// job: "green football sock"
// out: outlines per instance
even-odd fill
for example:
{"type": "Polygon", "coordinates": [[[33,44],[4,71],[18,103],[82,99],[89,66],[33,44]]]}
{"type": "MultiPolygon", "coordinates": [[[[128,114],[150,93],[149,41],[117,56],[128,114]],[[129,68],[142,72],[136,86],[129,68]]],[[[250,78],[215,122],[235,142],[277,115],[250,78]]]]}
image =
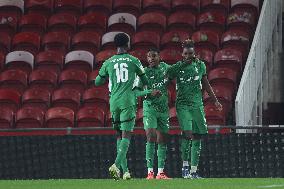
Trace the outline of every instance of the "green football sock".
{"type": "Polygon", "coordinates": [[[191,166],[198,166],[200,154],[201,148],[201,140],[192,140],[191,155],[191,166]]]}
{"type": "Polygon", "coordinates": [[[181,147],[180,151],[181,149],[181,155],[182,161],[189,161],[190,159],[190,152],[191,140],[188,140],[184,138],[181,139],[181,144],[180,149],[181,147]]]}
{"type": "MultiPolygon", "coordinates": [[[[128,172],[129,172],[127,162],[127,158],[124,158],[121,162],[121,167],[123,171],[123,173],[128,172]]],[[[119,151],[119,147],[120,145],[121,139],[117,139],[117,155],[119,151]]]]}
{"type": "Polygon", "coordinates": [[[155,147],[155,143],[153,142],[148,142],[147,140],[146,147],[146,156],[147,168],[153,168],[154,157],[155,147]]]}
{"type": "Polygon", "coordinates": [[[167,145],[165,144],[158,144],[157,157],[158,155],[158,168],[164,168],[165,164],[166,154],[167,149],[167,145]]]}
{"type": "Polygon", "coordinates": [[[126,160],[123,159],[126,159],[126,154],[127,154],[130,142],[130,140],[126,138],[122,138],[120,142],[120,143],[117,155],[115,162],[115,165],[118,167],[122,166],[122,162],[126,160]]]}

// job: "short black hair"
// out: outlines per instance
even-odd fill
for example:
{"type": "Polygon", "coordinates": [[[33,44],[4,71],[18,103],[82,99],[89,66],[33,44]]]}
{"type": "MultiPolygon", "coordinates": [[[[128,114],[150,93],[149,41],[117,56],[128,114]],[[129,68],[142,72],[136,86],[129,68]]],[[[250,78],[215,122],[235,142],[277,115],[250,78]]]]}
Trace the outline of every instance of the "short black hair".
{"type": "Polygon", "coordinates": [[[182,47],[185,48],[194,48],[194,41],[190,39],[187,39],[182,43],[182,47]]]}
{"type": "Polygon", "coordinates": [[[153,52],[160,53],[159,49],[158,49],[154,47],[151,48],[147,51],[149,52],[153,52]]]}
{"type": "Polygon", "coordinates": [[[120,33],[116,34],[114,38],[114,42],[117,48],[118,47],[127,47],[129,42],[129,38],[128,35],[127,35],[124,33],[120,33]]]}

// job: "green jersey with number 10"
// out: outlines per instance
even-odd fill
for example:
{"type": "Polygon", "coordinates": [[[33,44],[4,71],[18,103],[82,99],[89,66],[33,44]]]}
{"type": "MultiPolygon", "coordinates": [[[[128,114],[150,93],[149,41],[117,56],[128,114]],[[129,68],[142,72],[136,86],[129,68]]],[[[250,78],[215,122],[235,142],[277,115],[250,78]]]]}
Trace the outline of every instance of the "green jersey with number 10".
{"type": "Polygon", "coordinates": [[[123,109],[131,106],[136,105],[136,96],[134,91],[132,90],[135,85],[136,77],[144,74],[144,69],[140,61],[135,57],[126,53],[124,54],[118,54],[113,56],[104,62],[98,74],[102,77],[109,77],[109,90],[111,94],[110,97],[110,110],[113,111],[117,109],[123,109]]]}

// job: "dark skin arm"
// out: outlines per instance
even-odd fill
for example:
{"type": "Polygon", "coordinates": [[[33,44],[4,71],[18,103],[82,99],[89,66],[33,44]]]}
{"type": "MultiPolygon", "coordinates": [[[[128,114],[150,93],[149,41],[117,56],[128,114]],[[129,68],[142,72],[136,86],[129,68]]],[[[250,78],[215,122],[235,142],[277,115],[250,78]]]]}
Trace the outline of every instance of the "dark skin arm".
{"type": "Polygon", "coordinates": [[[214,104],[219,111],[222,111],[222,106],[221,104],[216,97],[214,92],[208,80],[206,75],[202,77],[202,85],[206,91],[209,95],[212,100],[213,100],[214,104]]]}

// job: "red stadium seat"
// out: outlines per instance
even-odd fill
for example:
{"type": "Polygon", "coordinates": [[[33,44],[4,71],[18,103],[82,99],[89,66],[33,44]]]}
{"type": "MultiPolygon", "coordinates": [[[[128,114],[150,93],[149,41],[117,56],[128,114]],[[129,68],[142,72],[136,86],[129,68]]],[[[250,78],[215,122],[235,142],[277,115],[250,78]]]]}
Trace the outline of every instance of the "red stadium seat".
{"type": "Polygon", "coordinates": [[[112,127],[112,120],[111,113],[109,110],[106,114],[105,125],[107,127],[112,127]]]}
{"type": "Polygon", "coordinates": [[[210,103],[208,104],[204,107],[205,115],[207,123],[207,125],[225,125],[226,123],[226,116],[224,108],[222,111],[218,111],[215,106],[214,104],[210,103]]]}
{"type": "Polygon", "coordinates": [[[162,35],[166,28],[167,22],[167,20],[166,16],[160,13],[154,12],[147,12],[149,13],[145,13],[139,16],[137,26],[137,31],[148,31],[157,33],[160,35],[162,35]]]}
{"type": "Polygon", "coordinates": [[[208,11],[199,15],[197,20],[197,24],[200,30],[205,30],[213,31],[219,34],[220,37],[224,31],[225,27],[226,17],[224,13],[215,11],[208,11]]]}
{"type": "Polygon", "coordinates": [[[73,110],[69,108],[65,107],[55,107],[48,109],[48,110],[45,115],[45,126],[49,128],[59,128],[74,127],[74,123],[75,115],[73,110]]]}
{"type": "Polygon", "coordinates": [[[35,13],[45,15],[47,18],[50,15],[53,10],[53,1],[49,0],[25,0],[25,9],[27,13],[35,13]]]}
{"type": "Polygon", "coordinates": [[[0,129],[11,129],[13,127],[14,119],[14,111],[12,109],[6,108],[1,108],[0,111],[0,129]]]}
{"type": "Polygon", "coordinates": [[[228,15],[227,20],[227,25],[228,29],[235,29],[242,30],[250,33],[250,37],[253,37],[255,28],[257,23],[257,20],[255,15],[251,12],[243,10],[236,10],[228,15]]]}
{"type": "Polygon", "coordinates": [[[203,12],[212,11],[216,11],[225,15],[226,16],[229,10],[230,6],[230,0],[201,0],[200,5],[201,11],[203,12]]]}
{"type": "Polygon", "coordinates": [[[170,84],[168,86],[168,90],[169,100],[168,98],[169,102],[169,107],[173,107],[175,105],[176,97],[176,86],[175,82],[170,82],[170,84]]]}
{"type": "Polygon", "coordinates": [[[16,33],[17,29],[18,20],[17,16],[3,13],[0,12],[0,32],[2,32],[11,35],[9,36],[13,36],[16,33]]]}
{"type": "Polygon", "coordinates": [[[44,110],[40,109],[41,108],[29,107],[24,107],[18,110],[16,115],[15,122],[16,128],[39,128],[43,127],[44,121],[44,110]]]}
{"type": "Polygon", "coordinates": [[[87,51],[76,50],[78,51],[72,51],[67,54],[65,58],[65,63],[64,65],[65,69],[71,69],[80,70],[86,73],[90,73],[92,70],[94,66],[94,55],[87,51]]]}
{"type": "Polygon", "coordinates": [[[210,51],[206,49],[196,49],[195,52],[196,56],[206,64],[207,72],[212,68],[213,64],[214,56],[212,52],[213,51],[210,51]]]}
{"type": "Polygon", "coordinates": [[[176,113],[176,109],[177,108],[174,107],[170,108],[169,113],[170,120],[169,118],[170,122],[170,125],[173,126],[179,126],[178,118],[177,117],[176,113]]]}
{"type": "Polygon", "coordinates": [[[112,15],[111,15],[108,20],[108,31],[121,31],[126,33],[130,35],[132,35],[135,33],[136,27],[136,18],[134,15],[127,13],[117,13],[112,15]]]}
{"type": "Polygon", "coordinates": [[[81,31],[91,31],[96,32],[102,35],[103,34],[106,32],[107,24],[107,18],[105,15],[97,13],[93,13],[91,14],[86,14],[80,17],[78,21],[78,30],[81,31]]]}
{"type": "Polygon", "coordinates": [[[95,80],[99,73],[99,70],[95,70],[91,72],[88,76],[88,85],[90,86],[94,85],[93,82],[95,80]]]}
{"type": "Polygon", "coordinates": [[[34,56],[30,53],[26,51],[14,51],[9,53],[8,53],[6,57],[6,61],[5,64],[7,69],[16,69],[21,70],[27,73],[28,74],[31,72],[34,66],[34,56]]]}
{"type": "Polygon", "coordinates": [[[114,12],[118,12],[129,13],[135,15],[136,17],[140,15],[141,7],[141,0],[134,0],[128,1],[130,0],[114,0],[113,3],[113,10],[114,12]]]}
{"type": "Polygon", "coordinates": [[[196,31],[198,32],[194,32],[192,36],[192,39],[195,43],[195,48],[200,48],[207,49],[213,52],[214,54],[219,48],[219,39],[218,34],[211,31],[196,31]]]}
{"type": "Polygon", "coordinates": [[[96,67],[100,67],[103,63],[106,60],[112,56],[116,54],[116,50],[112,49],[107,49],[109,50],[104,50],[99,52],[98,54],[97,52],[95,59],[96,63],[96,67]]]}
{"type": "Polygon", "coordinates": [[[79,32],[74,35],[72,39],[71,48],[73,50],[83,50],[88,51],[93,54],[95,55],[99,51],[101,42],[101,37],[98,33],[94,32],[86,31],[82,31],[84,32],[79,32]]]}
{"type": "Polygon", "coordinates": [[[243,56],[243,60],[244,62],[246,58],[249,51],[249,45],[251,40],[250,39],[249,32],[242,30],[231,29],[223,33],[221,40],[221,46],[224,48],[232,48],[241,51],[243,56]]]}
{"type": "Polygon", "coordinates": [[[137,58],[141,61],[142,65],[144,65],[144,66],[148,65],[147,56],[148,50],[144,49],[138,49],[128,52],[133,56],[137,58]]]}
{"type": "Polygon", "coordinates": [[[100,87],[93,87],[85,91],[83,95],[83,106],[86,107],[100,107],[106,112],[109,106],[109,92],[107,86],[102,86],[100,87]]]}
{"type": "Polygon", "coordinates": [[[259,5],[260,1],[258,0],[249,0],[251,1],[243,0],[231,0],[231,6],[232,12],[236,11],[237,10],[245,10],[250,12],[253,11],[255,16],[259,15],[258,14],[260,3],[259,5]]]}
{"type": "Polygon", "coordinates": [[[139,108],[137,111],[136,116],[136,124],[134,124],[138,127],[143,127],[144,126],[143,121],[143,108],[139,108]]]}
{"type": "Polygon", "coordinates": [[[32,107],[39,108],[45,111],[46,110],[47,110],[50,104],[50,101],[51,95],[49,91],[45,89],[39,88],[30,88],[26,90],[22,96],[22,107],[32,107]]]}
{"type": "Polygon", "coordinates": [[[24,0],[1,0],[0,3],[0,12],[5,13],[11,15],[17,16],[18,18],[23,14],[24,10],[24,0]]]}
{"type": "Polygon", "coordinates": [[[69,34],[74,34],[76,30],[77,19],[75,15],[71,14],[63,13],[56,13],[58,14],[54,14],[49,18],[48,23],[48,31],[57,32],[65,32],[69,34]]]}
{"type": "Polygon", "coordinates": [[[112,4],[113,4],[112,0],[84,0],[84,4],[83,11],[87,13],[102,13],[107,16],[108,15],[112,12],[112,4]]]}
{"type": "Polygon", "coordinates": [[[210,71],[208,75],[208,79],[210,83],[210,84],[215,85],[221,85],[225,86],[230,89],[234,92],[236,90],[237,84],[237,75],[236,71],[233,70],[229,68],[215,68],[210,71]]]}
{"type": "Polygon", "coordinates": [[[64,56],[62,52],[54,51],[50,51],[46,50],[48,51],[43,51],[37,54],[35,62],[35,66],[37,69],[44,70],[49,70],[54,72],[58,74],[59,74],[63,67],[64,56]]]}
{"type": "Polygon", "coordinates": [[[166,15],[170,12],[171,6],[171,1],[169,0],[143,0],[143,5],[142,3],[143,9],[143,11],[146,12],[159,12],[165,15],[166,15]]]}
{"type": "Polygon", "coordinates": [[[41,35],[45,32],[47,25],[47,20],[45,16],[41,14],[34,13],[30,13],[22,16],[19,22],[19,30],[22,32],[35,32],[41,35]]]}
{"type": "Polygon", "coordinates": [[[21,94],[16,91],[17,90],[7,89],[0,89],[0,110],[10,109],[11,110],[14,112],[17,110],[20,104],[21,94]]]}
{"type": "Polygon", "coordinates": [[[59,78],[59,82],[60,88],[63,88],[74,89],[78,91],[79,91],[82,95],[87,85],[87,74],[84,72],[80,70],[65,70],[63,71],[62,71],[60,76],[59,78]]]}
{"type": "Polygon", "coordinates": [[[31,88],[39,88],[47,90],[51,92],[57,87],[57,76],[56,72],[54,72],[50,70],[36,70],[32,72],[29,77],[29,84],[31,88]]]}
{"type": "Polygon", "coordinates": [[[190,34],[192,34],[195,29],[195,25],[196,19],[195,15],[189,12],[175,12],[177,13],[173,13],[169,16],[167,24],[167,30],[172,31],[182,31],[186,32],[190,34]]]}
{"type": "Polygon", "coordinates": [[[53,107],[66,107],[72,109],[76,113],[80,105],[81,96],[80,92],[74,89],[62,88],[63,89],[58,89],[53,92],[52,96],[52,100],[51,102],[53,107]]]}
{"type": "Polygon", "coordinates": [[[5,55],[4,54],[0,52],[0,73],[2,71],[5,65],[5,55]]]}
{"type": "Polygon", "coordinates": [[[161,51],[160,54],[161,60],[166,62],[168,64],[175,64],[177,61],[182,60],[181,51],[180,51],[173,49],[165,49],[161,51]]]}
{"type": "Polygon", "coordinates": [[[199,11],[200,7],[200,0],[189,0],[191,1],[185,0],[172,0],[172,11],[177,12],[185,11],[187,12],[191,12],[196,15],[199,11]]]}
{"type": "MultiPolygon", "coordinates": [[[[121,33],[125,33],[127,35],[128,35],[129,39],[132,38],[127,34],[128,33],[117,31],[115,32],[111,32],[105,33],[102,37],[102,42],[101,46],[102,50],[112,49],[115,50],[116,48],[115,44],[114,43],[114,38],[116,34],[121,33]]],[[[130,48],[130,41],[128,45],[130,48]]]]}
{"type": "Polygon", "coordinates": [[[21,94],[23,93],[27,86],[28,78],[27,74],[24,72],[20,70],[6,70],[0,74],[0,87],[3,88],[13,89],[17,91],[21,94]]]}
{"type": "Polygon", "coordinates": [[[42,46],[45,51],[47,50],[60,51],[60,52],[65,53],[68,51],[70,44],[70,39],[69,34],[68,34],[64,32],[49,32],[44,35],[42,42],[42,46]]]}
{"type": "Polygon", "coordinates": [[[3,53],[5,55],[10,51],[11,43],[11,39],[10,35],[6,33],[0,32],[0,53],[3,53]]]}
{"type": "Polygon", "coordinates": [[[83,2],[82,0],[54,0],[54,5],[56,14],[57,13],[66,13],[71,14],[77,16],[79,16],[80,15],[82,10],[83,2]]]}
{"type": "Polygon", "coordinates": [[[243,68],[242,61],[242,55],[240,51],[233,49],[227,48],[225,49],[224,49],[217,51],[214,58],[214,62],[215,66],[221,68],[219,67],[230,68],[233,70],[237,73],[237,77],[240,74],[243,68]]]}
{"type": "Polygon", "coordinates": [[[132,42],[132,48],[133,50],[142,49],[149,50],[151,48],[159,48],[160,40],[160,35],[155,32],[145,31],[141,31],[143,32],[137,32],[134,36],[132,42]]]}
{"type": "Polygon", "coordinates": [[[105,113],[101,108],[97,107],[84,107],[80,109],[77,114],[76,117],[77,126],[80,127],[103,127],[104,125],[105,117],[105,113]]]}
{"type": "Polygon", "coordinates": [[[40,35],[36,33],[32,32],[20,32],[22,33],[18,33],[13,37],[12,44],[12,50],[17,51],[27,51],[35,55],[39,52],[40,48],[40,35]]]}
{"type": "Polygon", "coordinates": [[[180,50],[181,52],[182,48],[181,43],[185,40],[189,38],[190,38],[190,36],[188,32],[182,31],[170,31],[166,33],[162,36],[161,43],[161,47],[162,49],[166,48],[170,48],[178,50],[180,50]]]}

